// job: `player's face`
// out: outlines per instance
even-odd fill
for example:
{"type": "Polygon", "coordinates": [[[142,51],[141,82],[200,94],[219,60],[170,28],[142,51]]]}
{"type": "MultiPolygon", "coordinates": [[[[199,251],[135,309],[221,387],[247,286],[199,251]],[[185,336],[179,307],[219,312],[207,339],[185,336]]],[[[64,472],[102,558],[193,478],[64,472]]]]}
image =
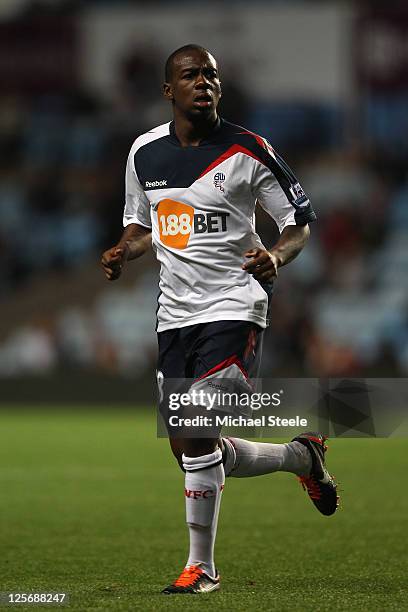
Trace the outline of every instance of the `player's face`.
{"type": "Polygon", "coordinates": [[[164,83],[164,96],[172,101],[175,107],[175,111],[186,115],[198,117],[210,117],[216,115],[216,110],[221,94],[221,89],[217,65],[215,60],[210,54],[193,50],[183,55],[177,56],[174,61],[171,83],[164,83]]]}

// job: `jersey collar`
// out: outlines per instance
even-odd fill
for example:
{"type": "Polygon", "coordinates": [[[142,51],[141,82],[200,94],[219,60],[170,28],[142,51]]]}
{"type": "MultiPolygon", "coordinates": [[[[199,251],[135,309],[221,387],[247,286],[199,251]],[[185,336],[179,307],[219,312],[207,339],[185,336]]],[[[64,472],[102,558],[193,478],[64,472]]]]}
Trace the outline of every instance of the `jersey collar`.
{"type": "MultiPolygon", "coordinates": [[[[184,147],[187,148],[198,148],[204,145],[208,144],[212,144],[217,141],[224,126],[224,120],[218,116],[218,119],[211,133],[207,137],[206,139],[201,141],[197,147],[184,147]]],[[[172,120],[169,126],[169,130],[170,138],[174,141],[180,146],[180,142],[178,138],[175,131],[174,120],[172,120]]]]}

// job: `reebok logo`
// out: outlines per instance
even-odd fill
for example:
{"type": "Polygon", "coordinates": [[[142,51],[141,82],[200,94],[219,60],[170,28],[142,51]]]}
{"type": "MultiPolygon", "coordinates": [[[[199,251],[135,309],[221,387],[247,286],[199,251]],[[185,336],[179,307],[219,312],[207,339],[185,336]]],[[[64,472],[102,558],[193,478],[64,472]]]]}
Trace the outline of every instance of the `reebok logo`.
{"type": "Polygon", "coordinates": [[[158,181],[151,181],[153,182],[147,181],[145,183],[145,187],[148,188],[160,187],[167,186],[167,180],[162,180],[158,181]]]}

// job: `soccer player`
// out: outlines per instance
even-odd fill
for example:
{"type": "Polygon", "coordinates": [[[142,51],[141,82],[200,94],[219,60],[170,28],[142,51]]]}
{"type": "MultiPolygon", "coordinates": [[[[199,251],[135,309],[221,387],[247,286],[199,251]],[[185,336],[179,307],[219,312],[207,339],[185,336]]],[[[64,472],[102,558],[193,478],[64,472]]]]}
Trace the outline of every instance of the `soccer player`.
{"type": "MultiPolygon", "coordinates": [[[[157,319],[159,353],[157,373],[160,389],[169,379],[188,379],[202,381],[212,376],[234,379],[241,386],[258,372],[263,332],[266,326],[271,285],[280,268],[294,259],[304,247],[309,235],[308,223],[316,219],[309,200],[290,169],[265,139],[218,116],[217,106],[221,96],[221,83],[216,61],[207,50],[197,45],[189,44],[172,53],[166,62],[163,94],[172,106],[173,120],[138,137],[131,148],[126,168],[126,199],[123,219],[125,228],[119,243],[102,254],[102,265],[109,281],[119,278],[126,263],[143,255],[152,243],[161,267],[157,319]],[[273,217],[280,231],[278,242],[269,251],[264,247],[254,229],[254,211],[256,202],[273,217]]],[[[181,574],[163,593],[202,593],[219,589],[220,581],[214,562],[214,545],[225,476],[248,477],[282,471],[297,474],[317,509],[325,515],[334,514],[338,503],[335,483],[325,467],[325,438],[317,433],[302,433],[286,444],[259,443],[236,438],[173,436],[169,426],[171,448],[185,474],[186,519],[190,537],[189,557],[181,574]]],[[[166,418],[166,406],[161,405],[162,414],[166,418]]]]}

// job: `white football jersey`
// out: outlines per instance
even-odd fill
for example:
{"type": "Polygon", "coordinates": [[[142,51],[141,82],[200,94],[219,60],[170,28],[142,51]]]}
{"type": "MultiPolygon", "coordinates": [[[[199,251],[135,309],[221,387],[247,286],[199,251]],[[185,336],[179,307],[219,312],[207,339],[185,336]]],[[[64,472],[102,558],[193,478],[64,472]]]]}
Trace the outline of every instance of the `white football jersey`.
{"type": "Polygon", "coordinates": [[[255,229],[255,206],[257,201],[272,216],[281,232],[288,225],[305,225],[316,218],[309,201],[300,185],[289,168],[264,139],[243,128],[220,119],[211,137],[196,146],[182,147],[176,136],[173,122],[162,125],[138,137],[131,148],[126,168],[126,200],[123,220],[124,226],[134,223],[152,229],[152,243],[161,267],[160,272],[158,307],[158,331],[221,320],[240,320],[253,322],[262,327],[266,327],[267,295],[258,281],[242,269],[245,251],[255,247],[264,248],[255,229]]]}

